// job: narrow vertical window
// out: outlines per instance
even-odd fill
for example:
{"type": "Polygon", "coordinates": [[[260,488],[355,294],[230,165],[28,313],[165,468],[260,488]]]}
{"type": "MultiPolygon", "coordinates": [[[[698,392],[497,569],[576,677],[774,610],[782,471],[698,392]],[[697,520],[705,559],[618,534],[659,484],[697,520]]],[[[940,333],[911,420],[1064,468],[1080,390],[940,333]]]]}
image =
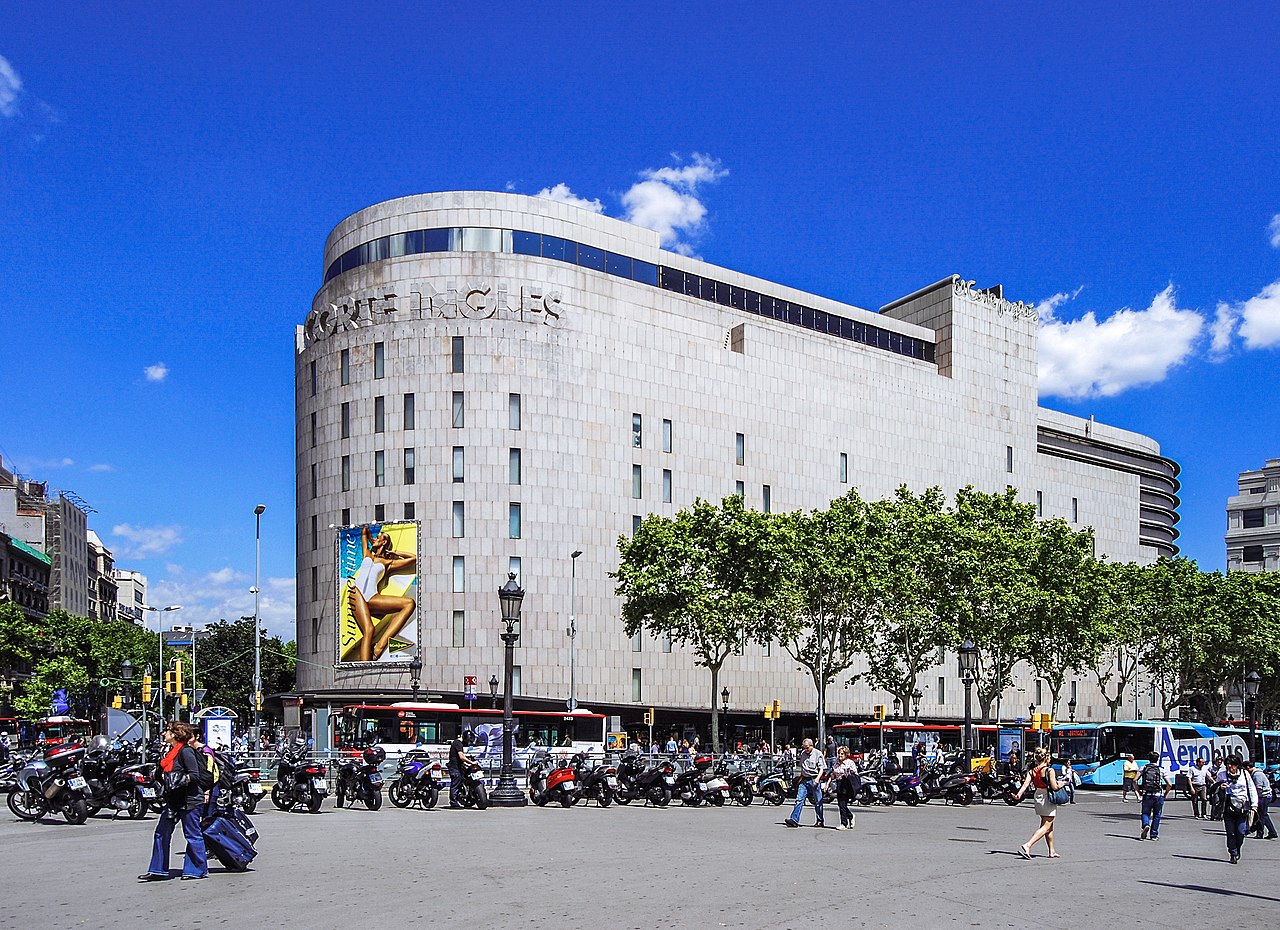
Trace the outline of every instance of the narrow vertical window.
{"type": "Polygon", "coordinates": [[[412,485],[416,483],[416,459],[415,450],[406,448],[403,452],[403,483],[406,485],[412,485]]]}
{"type": "Polygon", "coordinates": [[[946,681],[945,677],[939,676],[937,680],[938,689],[937,693],[938,693],[937,703],[940,705],[945,705],[946,701],[946,681]]]}
{"type": "Polygon", "coordinates": [[[453,593],[464,593],[466,589],[465,584],[465,557],[461,556],[454,556],[452,560],[452,589],[453,593]]]}
{"type": "Polygon", "coordinates": [[[1070,684],[1070,700],[1076,701],[1078,697],[1077,689],[1078,685],[1078,682],[1073,680],[1070,684]]]}
{"type": "Polygon", "coordinates": [[[452,428],[463,428],[465,420],[465,415],[464,392],[456,391],[452,393],[452,428]]]}
{"type": "Polygon", "coordinates": [[[523,586],[521,567],[521,558],[513,556],[509,558],[509,565],[508,570],[510,574],[514,574],[518,585],[523,586]]]}
{"type": "Polygon", "coordinates": [[[1006,468],[1008,473],[1013,473],[1014,469],[1014,450],[1012,446],[1006,446],[1006,468]]]}
{"type": "Polygon", "coordinates": [[[642,523],[642,517],[639,515],[632,515],[632,533],[633,535],[639,531],[642,523]]]}
{"type": "Polygon", "coordinates": [[[632,475],[632,497],[639,500],[642,496],[642,467],[637,464],[633,464],[632,475]]]}
{"type": "Polygon", "coordinates": [[[317,362],[313,360],[310,364],[310,396],[315,397],[318,391],[318,373],[317,362]]]}
{"type": "Polygon", "coordinates": [[[521,425],[522,403],[520,394],[513,393],[509,395],[509,428],[513,430],[521,430],[521,425]]]}
{"type": "Polygon", "coordinates": [[[1038,679],[1035,682],[1035,704],[1039,706],[1043,705],[1043,681],[1038,679]]]}
{"type": "Polygon", "coordinates": [[[662,451],[665,453],[671,453],[673,440],[672,437],[672,421],[665,418],[662,422],[662,451]]]}
{"type": "MultiPolygon", "coordinates": [[[[313,500],[317,498],[318,494],[318,465],[314,462],[310,468],[310,496],[313,500]]],[[[347,490],[344,486],[343,490],[347,490]]]]}
{"type": "Polygon", "coordinates": [[[315,448],[317,444],[317,426],[318,414],[314,412],[310,414],[310,447],[315,448]]]}
{"type": "Polygon", "coordinates": [[[319,583],[318,566],[311,566],[311,600],[315,601],[319,599],[319,583]]]}
{"type": "Polygon", "coordinates": [[[385,344],[381,342],[374,343],[374,379],[382,379],[385,375],[385,344]]]}
{"type": "Polygon", "coordinates": [[[454,501],[452,504],[452,534],[453,538],[461,538],[465,537],[465,503],[461,501],[454,501]]]}
{"type": "Polygon", "coordinates": [[[638,668],[632,668],[632,702],[639,702],[643,701],[642,679],[642,671],[638,668]]]}
{"type": "Polygon", "coordinates": [[[762,490],[762,509],[764,513],[771,513],[771,487],[768,485],[763,485],[762,490]]]}
{"type": "Polygon", "coordinates": [[[1079,523],[1079,509],[1078,498],[1072,497],[1072,523],[1079,523]]]}
{"type": "Polygon", "coordinates": [[[376,504],[374,510],[374,521],[378,523],[384,522],[386,518],[386,508],[385,504],[376,504]]]}
{"type": "Polygon", "coordinates": [[[460,648],[465,646],[465,611],[461,610],[455,610],[452,614],[452,646],[456,648],[460,648]]]}
{"type": "Polygon", "coordinates": [[[403,505],[403,519],[407,521],[416,519],[416,507],[414,502],[405,502],[403,505]]]}
{"type": "MultiPolygon", "coordinates": [[[[521,666],[516,665],[512,667],[512,674],[511,685],[513,695],[522,695],[522,670],[521,666]]],[[[517,642],[517,646],[520,644],[517,642]]]]}
{"type": "Polygon", "coordinates": [[[661,651],[668,654],[673,651],[673,642],[670,632],[663,635],[661,642],[661,651]]]}
{"type": "Polygon", "coordinates": [[[638,413],[633,413],[632,422],[632,444],[634,448],[642,448],[642,416],[638,413]]]}
{"type": "Polygon", "coordinates": [[[1037,517],[1043,517],[1043,492],[1037,489],[1036,494],[1036,499],[1037,517]]]}
{"type": "Polygon", "coordinates": [[[771,645],[769,641],[765,641],[762,646],[762,657],[771,657],[771,645]]]}
{"type": "Polygon", "coordinates": [[[737,465],[745,465],[745,435],[738,432],[735,436],[735,460],[737,465]]]}
{"type": "Polygon", "coordinates": [[[375,487],[381,487],[385,486],[385,453],[381,450],[377,450],[374,454],[375,487]]]}
{"type": "Polygon", "coordinates": [[[631,652],[638,653],[642,651],[642,633],[638,630],[631,638],[631,652]]]}
{"type": "Polygon", "coordinates": [[[452,451],[452,481],[455,483],[461,483],[465,481],[465,447],[455,446],[452,451]]]}
{"type": "Polygon", "coordinates": [[[672,502],[672,471],[669,469],[663,469],[662,476],[662,501],[668,503],[672,502]]]}
{"type": "Polygon", "coordinates": [[[341,525],[346,527],[351,525],[351,517],[350,508],[343,508],[341,511],[341,525]]]}
{"type": "Polygon", "coordinates": [[[319,652],[320,628],[320,623],[319,618],[313,617],[311,620],[311,631],[312,637],[311,652],[314,654],[319,652]]]}
{"type": "Polygon", "coordinates": [[[735,482],[735,495],[745,500],[745,482],[740,480],[735,482]]]}
{"type": "Polygon", "coordinates": [[[310,518],[310,531],[311,549],[314,551],[318,549],[318,516],[313,514],[310,518]]]}
{"type": "Polygon", "coordinates": [[[350,349],[343,349],[340,353],[340,383],[345,386],[350,384],[350,349]]]}
{"type": "Polygon", "coordinates": [[[521,449],[512,447],[509,451],[509,483],[513,485],[520,485],[522,481],[521,449]]]}
{"type": "Polygon", "coordinates": [[[350,410],[350,402],[342,402],[340,410],[340,435],[342,439],[346,439],[350,438],[350,425],[351,421],[350,410]]]}
{"type": "Polygon", "coordinates": [[[460,336],[453,336],[451,339],[451,373],[464,373],[464,337],[460,336]]]}
{"type": "Polygon", "coordinates": [[[509,503],[509,538],[514,539],[521,539],[521,505],[515,502],[509,503]]]}
{"type": "Polygon", "coordinates": [[[847,453],[841,452],[839,456],[839,479],[841,483],[848,483],[848,457],[847,453]]]}
{"type": "Polygon", "coordinates": [[[385,396],[378,396],[374,398],[374,433],[380,433],[385,432],[385,396]]]}
{"type": "Polygon", "coordinates": [[[403,430],[411,430],[415,429],[415,395],[412,393],[406,393],[403,397],[403,430]]]}

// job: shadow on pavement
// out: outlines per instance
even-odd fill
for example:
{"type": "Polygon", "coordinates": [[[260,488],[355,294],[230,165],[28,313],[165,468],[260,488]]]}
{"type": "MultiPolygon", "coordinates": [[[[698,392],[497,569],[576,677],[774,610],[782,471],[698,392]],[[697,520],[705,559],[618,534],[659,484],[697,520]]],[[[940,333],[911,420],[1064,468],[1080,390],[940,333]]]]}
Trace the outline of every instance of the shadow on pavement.
{"type": "Polygon", "coordinates": [[[1224,858],[1220,858],[1200,856],[1181,854],[1173,854],[1172,858],[1176,858],[1194,860],[1208,862],[1221,863],[1225,864],[1228,860],[1224,858]]]}
{"type": "Polygon", "coordinates": [[[1140,836],[1136,836],[1131,834],[1120,834],[1108,833],[1103,835],[1105,836],[1115,838],[1137,841],[1143,841],[1140,836]]]}
{"type": "MultiPolygon", "coordinates": [[[[1144,884],[1195,891],[1232,897],[1243,897],[1276,902],[1280,902],[1280,898],[1216,887],[1190,884],[1181,884],[1141,880],[1144,884]]],[[[1202,858],[1201,857],[1188,857],[1183,858],[1202,858]]]]}

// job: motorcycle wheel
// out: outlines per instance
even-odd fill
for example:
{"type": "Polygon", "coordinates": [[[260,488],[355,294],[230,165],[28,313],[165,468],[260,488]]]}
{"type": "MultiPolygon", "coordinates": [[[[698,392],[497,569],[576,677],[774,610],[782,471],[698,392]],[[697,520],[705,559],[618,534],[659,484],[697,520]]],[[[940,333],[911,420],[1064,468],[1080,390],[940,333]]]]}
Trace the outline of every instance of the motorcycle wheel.
{"type": "Polygon", "coordinates": [[[428,788],[424,796],[419,798],[420,802],[424,809],[432,809],[437,805],[439,798],[439,790],[433,782],[428,788]]]}
{"type": "Polygon", "coordinates": [[[294,799],[283,791],[278,783],[271,789],[271,799],[274,806],[283,811],[291,811],[295,805],[294,799]]]}
{"type": "Polygon", "coordinates": [[[654,786],[649,790],[649,801],[656,806],[663,808],[667,807],[671,799],[671,793],[666,787],[654,786]]]}
{"type": "Polygon", "coordinates": [[[548,799],[545,793],[541,792],[535,793],[531,792],[531,799],[535,805],[542,807],[546,806],[548,799]]]}
{"type": "Polygon", "coordinates": [[[243,802],[242,809],[248,815],[252,816],[255,812],[258,801],[256,797],[252,795],[247,795],[243,802]]]}
{"type": "Polygon", "coordinates": [[[904,802],[910,807],[916,807],[920,802],[920,798],[913,792],[904,795],[904,802]]]}
{"type": "Polygon", "coordinates": [[[598,799],[600,807],[605,808],[609,807],[612,803],[614,799],[613,791],[606,787],[602,790],[598,799]]]}
{"type": "Polygon", "coordinates": [[[771,784],[765,786],[761,791],[761,797],[768,803],[778,806],[782,805],[785,800],[784,794],[780,787],[775,784],[771,784]]]}
{"type": "Polygon", "coordinates": [[[955,790],[952,794],[952,800],[957,803],[963,806],[967,806],[971,805],[975,797],[975,792],[971,785],[966,785],[955,790]]]}
{"type": "Polygon", "coordinates": [[[74,825],[83,825],[87,820],[89,816],[86,802],[82,799],[77,799],[63,806],[62,812],[67,823],[74,825]]]}
{"type": "Polygon", "coordinates": [[[98,804],[85,801],[87,816],[94,816],[102,810],[102,806],[98,804]]]}
{"type": "Polygon", "coordinates": [[[1020,799],[1017,797],[1015,792],[1010,791],[1003,794],[1003,799],[1006,804],[1010,806],[1016,806],[1020,803],[1020,799]]]}
{"type": "Polygon", "coordinates": [[[149,802],[145,799],[141,798],[138,794],[134,793],[130,797],[126,809],[127,814],[130,819],[141,819],[145,816],[149,809],[149,802]]]}
{"type": "Polygon", "coordinates": [[[892,806],[896,800],[896,796],[892,791],[888,791],[885,795],[881,803],[885,806],[892,806]]]}
{"type": "Polygon", "coordinates": [[[373,811],[379,810],[382,805],[382,792],[378,790],[373,790],[365,797],[365,804],[368,810],[373,811]]]}
{"type": "Polygon", "coordinates": [[[699,807],[702,802],[702,798],[695,794],[689,795],[681,795],[681,803],[686,806],[693,807],[699,807]]]}
{"type": "Polygon", "coordinates": [[[715,807],[723,807],[725,803],[725,795],[721,792],[717,792],[709,796],[708,800],[711,805],[715,807]]]}
{"type": "Polygon", "coordinates": [[[483,784],[477,784],[474,790],[474,802],[477,809],[484,810],[489,806],[489,801],[486,788],[483,784]]]}
{"type": "Polygon", "coordinates": [[[307,804],[307,808],[310,813],[315,813],[319,811],[323,802],[323,795],[313,790],[309,794],[307,804]]]}
{"type": "Polygon", "coordinates": [[[864,806],[868,806],[874,803],[874,794],[870,786],[864,786],[858,793],[855,798],[855,803],[864,806]]]}
{"type": "Polygon", "coordinates": [[[400,782],[396,781],[389,786],[387,794],[390,801],[395,807],[403,809],[409,806],[412,801],[412,798],[406,796],[400,782]]]}
{"type": "Polygon", "coordinates": [[[750,806],[753,800],[753,793],[749,785],[742,782],[731,787],[730,792],[732,800],[741,806],[750,806]]]}
{"type": "Polygon", "coordinates": [[[45,811],[39,795],[27,791],[19,787],[15,787],[8,793],[7,802],[10,811],[19,819],[33,822],[38,821],[45,811]]]}
{"type": "Polygon", "coordinates": [[[560,803],[563,808],[571,808],[575,804],[577,799],[576,795],[570,794],[565,794],[560,797],[560,803]]]}

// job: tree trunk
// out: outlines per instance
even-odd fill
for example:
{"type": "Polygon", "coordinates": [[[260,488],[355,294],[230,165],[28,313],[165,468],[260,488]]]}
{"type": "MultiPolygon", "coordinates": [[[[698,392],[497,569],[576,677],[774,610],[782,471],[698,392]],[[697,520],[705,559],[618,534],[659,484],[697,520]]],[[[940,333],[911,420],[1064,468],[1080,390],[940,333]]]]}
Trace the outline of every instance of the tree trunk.
{"type": "Polygon", "coordinates": [[[721,663],[709,666],[711,673],[711,747],[713,752],[720,752],[719,715],[717,704],[718,696],[718,679],[721,663]]]}
{"type": "Polygon", "coordinates": [[[994,703],[994,698],[989,696],[985,696],[979,692],[978,699],[981,723],[985,725],[991,723],[991,710],[994,703]]]}

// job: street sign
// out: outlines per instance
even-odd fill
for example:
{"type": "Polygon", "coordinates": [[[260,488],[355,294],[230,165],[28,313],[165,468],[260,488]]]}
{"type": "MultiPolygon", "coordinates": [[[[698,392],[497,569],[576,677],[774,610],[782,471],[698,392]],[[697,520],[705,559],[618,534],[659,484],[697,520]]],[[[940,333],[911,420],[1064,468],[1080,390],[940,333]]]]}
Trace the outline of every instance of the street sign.
{"type": "Polygon", "coordinates": [[[576,698],[568,698],[566,702],[567,709],[572,712],[577,709],[578,703],[576,698]]]}
{"type": "Polygon", "coordinates": [[[476,676],[467,674],[464,678],[464,684],[465,696],[468,701],[474,701],[476,698],[476,676]]]}

